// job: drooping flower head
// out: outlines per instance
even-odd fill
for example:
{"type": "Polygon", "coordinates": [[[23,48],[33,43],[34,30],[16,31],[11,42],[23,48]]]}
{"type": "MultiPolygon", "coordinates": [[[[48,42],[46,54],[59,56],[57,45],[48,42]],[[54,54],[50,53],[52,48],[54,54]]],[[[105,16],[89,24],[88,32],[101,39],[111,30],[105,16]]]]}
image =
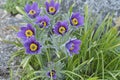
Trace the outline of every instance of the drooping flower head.
{"type": "Polygon", "coordinates": [[[40,10],[37,3],[35,1],[32,5],[28,4],[27,3],[24,9],[26,13],[27,13],[30,18],[35,18],[40,14],[40,10]]]}
{"type": "Polygon", "coordinates": [[[49,17],[45,15],[46,16],[38,16],[36,22],[37,25],[41,28],[47,28],[50,22],[50,21],[49,17]]]}
{"type": "Polygon", "coordinates": [[[35,35],[35,30],[34,26],[33,28],[31,24],[27,24],[25,27],[21,27],[20,31],[17,33],[17,36],[25,41],[27,39],[35,35]]]}
{"type": "Polygon", "coordinates": [[[60,35],[64,35],[68,30],[68,22],[66,21],[60,21],[62,22],[57,22],[54,27],[54,33],[60,35]]]}
{"type": "Polygon", "coordinates": [[[52,0],[49,2],[45,2],[46,9],[49,14],[54,15],[57,11],[58,13],[58,10],[60,6],[60,4],[55,2],[56,1],[52,0]]]}
{"type": "Polygon", "coordinates": [[[37,40],[33,37],[32,37],[28,39],[24,44],[25,49],[27,54],[36,54],[40,53],[41,47],[42,47],[38,41],[35,41],[37,40]]]}
{"type": "Polygon", "coordinates": [[[84,17],[79,14],[81,13],[77,12],[75,13],[73,13],[70,19],[70,22],[72,26],[77,26],[78,27],[83,25],[84,23],[84,17]]]}
{"type": "Polygon", "coordinates": [[[47,76],[50,78],[53,77],[51,78],[55,79],[57,78],[56,71],[55,70],[50,70],[52,71],[47,72],[47,76]]]}
{"type": "Polygon", "coordinates": [[[67,44],[66,42],[65,48],[66,46],[67,50],[70,54],[70,55],[74,54],[78,54],[80,49],[81,41],[77,39],[73,39],[75,40],[70,40],[67,44]]]}

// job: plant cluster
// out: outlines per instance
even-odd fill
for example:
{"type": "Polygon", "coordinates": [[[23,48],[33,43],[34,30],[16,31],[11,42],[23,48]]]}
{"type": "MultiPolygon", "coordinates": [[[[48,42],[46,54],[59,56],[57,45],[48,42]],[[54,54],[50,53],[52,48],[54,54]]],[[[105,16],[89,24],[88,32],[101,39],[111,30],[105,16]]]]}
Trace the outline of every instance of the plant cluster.
{"type": "Polygon", "coordinates": [[[86,5],[85,10],[85,15],[83,16],[78,12],[72,12],[73,6],[71,6],[67,13],[62,13],[60,9],[60,0],[59,2],[54,0],[49,0],[45,2],[44,7],[43,5],[40,9],[38,2],[34,2],[30,4],[26,4],[25,8],[24,6],[24,11],[18,7],[16,7],[18,11],[22,13],[27,23],[26,25],[21,27],[17,34],[17,35],[20,39],[21,40],[17,39],[18,40],[14,43],[21,49],[14,53],[12,58],[16,56],[21,56],[22,60],[20,66],[21,67],[23,68],[20,75],[19,75],[21,80],[100,80],[98,79],[107,80],[115,80],[120,79],[120,54],[119,50],[120,46],[120,39],[119,34],[118,27],[112,27],[112,17],[108,14],[100,25],[96,28],[97,21],[96,17],[92,19],[91,18],[92,15],[88,14],[88,8],[86,5]]]}
{"type": "Polygon", "coordinates": [[[19,13],[16,9],[16,6],[18,6],[22,8],[23,8],[26,3],[31,3],[35,0],[7,0],[5,5],[4,6],[5,9],[10,13],[12,14],[10,15],[15,15],[19,13]]]}

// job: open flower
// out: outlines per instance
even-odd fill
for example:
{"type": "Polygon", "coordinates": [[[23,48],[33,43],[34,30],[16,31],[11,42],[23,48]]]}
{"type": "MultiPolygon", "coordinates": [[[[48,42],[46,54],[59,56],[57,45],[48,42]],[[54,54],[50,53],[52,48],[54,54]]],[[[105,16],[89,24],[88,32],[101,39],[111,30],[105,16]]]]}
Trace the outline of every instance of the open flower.
{"type": "Polygon", "coordinates": [[[49,17],[45,15],[46,16],[38,16],[36,22],[37,25],[41,28],[47,28],[50,22],[50,21],[49,17]]]}
{"type": "Polygon", "coordinates": [[[65,46],[70,54],[71,55],[73,54],[71,53],[78,54],[80,49],[81,41],[77,39],[73,39],[75,40],[70,40],[67,44],[66,42],[66,46],[65,46]]]}
{"type": "Polygon", "coordinates": [[[51,78],[55,79],[57,78],[56,71],[55,70],[50,70],[52,71],[47,72],[47,76],[50,78],[53,77],[51,78]]]}
{"type": "Polygon", "coordinates": [[[27,24],[26,27],[21,27],[20,31],[17,33],[17,36],[22,39],[25,40],[35,35],[35,28],[33,28],[31,24],[27,24]]]}
{"type": "Polygon", "coordinates": [[[66,21],[60,21],[62,22],[57,22],[54,28],[54,33],[60,35],[64,35],[68,30],[68,22],[66,21]]]}
{"type": "Polygon", "coordinates": [[[70,19],[70,22],[72,26],[77,26],[78,27],[83,25],[84,23],[84,17],[79,14],[81,13],[77,12],[75,13],[73,13],[70,19]]]}
{"type": "Polygon", "coordinates": [[[28,4],[26,5],[24,9],[26,13],[27,13],[30,18],[35,18],[40,14],[40,10],[37,3],[35,1],[32,5],[28,4]]]}
{"type": "Polygon", "coordinates": [[[55,3],[55,2],[56,1],[52,0],[49,2],[45,2],[47,12],[52,15],[53,15],[58,11],[60,4],[59,3],[55,3]]]}
{"type": "Polygon", "coordinates": [[[29,38],[24,44],[25,50],[26,48],[26,53],[29,54],[36,54],[40,53],[41,47],[42,47],[38,41],[35,41],[37,40],[33,37],[29,38]]]}

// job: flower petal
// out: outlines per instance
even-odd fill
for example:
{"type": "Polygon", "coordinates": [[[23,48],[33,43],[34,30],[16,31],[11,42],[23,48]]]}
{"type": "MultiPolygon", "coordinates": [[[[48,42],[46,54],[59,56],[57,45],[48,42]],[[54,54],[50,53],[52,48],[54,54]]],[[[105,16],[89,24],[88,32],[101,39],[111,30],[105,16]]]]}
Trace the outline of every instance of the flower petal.
{"type": "Polygon", "coordinates": [[[38,4],[35,2],[34,2],[31,7],[31,9],[35,10],[36,12],[39,8],[38,7],[38,4]]]}
{"type": "Polygon", "coordinates": [[[30,9],[31,11],[31,6],[28,4],[26,4],[25,9],[24,7],[25,12],[29,13],[30,9]]]}
{"type": "Polygon", "coordinates": [[[55,7],[58,13],[58,10],[60,6],[60,5],[61,4],[57,3],[56,2],[55,7]]]}
{"type": "Polygon", "coordinates": [[[49,12],[49,6],[50,6],[48,2],[45,2],[47,12],[49,12]]]}

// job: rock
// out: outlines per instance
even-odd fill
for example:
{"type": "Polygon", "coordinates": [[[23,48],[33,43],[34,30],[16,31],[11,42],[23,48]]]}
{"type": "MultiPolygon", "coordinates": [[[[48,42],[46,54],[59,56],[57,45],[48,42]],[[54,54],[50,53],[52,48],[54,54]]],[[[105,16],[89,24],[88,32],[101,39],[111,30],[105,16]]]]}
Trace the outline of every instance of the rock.
{"type": "Polygon", "coordinates": [[[117,17],[120,16],[120,6],[119,8],[120,4],[120,0],[63,0],[62,5],[61,3],[62,9],[63,10],[65,11],[63,12],[67,12],[72,4],[75,3],[76,3],[73,9],[73,12],[77,12],[77,11],[81,12],[82,15],[84,15],[84,10],[85,4],[87,4],[89,8],[89,14],[91,11],[93,15],[99,15],[100,17],[100,19],[99,24],[100,24],[104,17],[109,13],[113,14],[114,13],[113,17],[117,17]],[[102,11],[102,15],[101,13],[102,11]]]}
{"type": "Polygon", "coordinates": [[[20,14],[17,14],[15,17],[18,19],[22,19],[24,17],[20,14]]]}

